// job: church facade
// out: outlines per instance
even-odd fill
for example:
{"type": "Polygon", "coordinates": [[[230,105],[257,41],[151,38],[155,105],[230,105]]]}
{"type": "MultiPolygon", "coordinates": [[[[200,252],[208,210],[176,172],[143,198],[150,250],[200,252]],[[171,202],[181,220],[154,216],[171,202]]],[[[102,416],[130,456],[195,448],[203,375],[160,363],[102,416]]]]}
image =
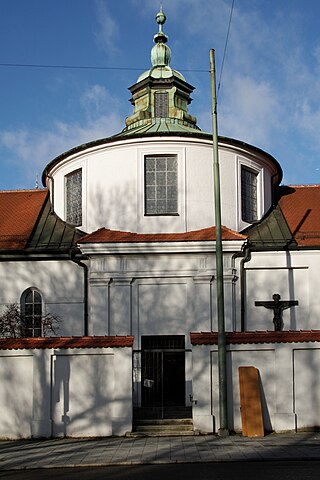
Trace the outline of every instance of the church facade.
{"type": "MultiPolygon", "coordinates": [[[[130,89],[133,111],[122,133],[78,146],[51,161],[43,172],[43,190],[0,191],[0,312],[17,303],[28,325],[29,339],[0,339],[1,408],[7,415],[0,423],[0,437],[78,435],[108,435],[129,433],[142,419],[180,417],[190,419],[194,430],[213,434],[219,427],[218,336],[216,293],[216,243],[212,136],[200,130],[189,110],[193,88],[180,73],[170,67],[170,51],[163,28],[165,17],[161,10],[156,18],[159,28],[151,54],[152,67],[141,75],[130,89]],[[43,338],[42,317],[49,313],[60,317],[59,337],[43,338]],[[26,402],[17,401],[12,392],[13,383],[26,402]]],[[[318,427],[320,423],[320,385],[318,375],[320,364],[319,296],[320,236],[320,186],[281,186],[282,170],[275,158],[258,148],[235,139],[219,137],[225,313],[227,350],[228,429],[242,431],[238,367],[253,366],[259,369],[264,426],[266,430],[284,431],[318,427]]]]}

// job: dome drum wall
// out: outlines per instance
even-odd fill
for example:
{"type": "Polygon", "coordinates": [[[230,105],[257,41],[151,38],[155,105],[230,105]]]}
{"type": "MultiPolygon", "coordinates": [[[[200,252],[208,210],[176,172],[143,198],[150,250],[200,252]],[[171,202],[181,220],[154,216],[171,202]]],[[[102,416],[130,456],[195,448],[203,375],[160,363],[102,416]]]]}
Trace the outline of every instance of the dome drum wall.
{"type": "MultiPolygon", "coordinates": [[[[130,137],[117,141],[107,142],[66,157],[52,167],[48,173],[54,178],[54,210],[62,220],[66,220],[66,176],[81,169],[82,173],[82,220],[81,229],[89,233],[103,227],[112,229],[142,233],[175,233],[202,229],[214,225],[212,142],[209,136],[205,139],[180,136],[161,136],[144,136],[136,138],[130,137]],[[177,162],[177,210],[176,214],[148,215],[145,210],[146,183],[145,161],[146,157],[165,158],[174,157],[177,162]]],[[[240,231],[249,225],[241,218],[241,169],[245,167],[257,173],[257,201],[258,221],[271,206],[273,176],[278,173],[277,166],[266,156],[252,149],[238,146],[225,141],[220,144],[219,152],[220,158],[221,184],[222,224],[233,230],[240,231]]]]}

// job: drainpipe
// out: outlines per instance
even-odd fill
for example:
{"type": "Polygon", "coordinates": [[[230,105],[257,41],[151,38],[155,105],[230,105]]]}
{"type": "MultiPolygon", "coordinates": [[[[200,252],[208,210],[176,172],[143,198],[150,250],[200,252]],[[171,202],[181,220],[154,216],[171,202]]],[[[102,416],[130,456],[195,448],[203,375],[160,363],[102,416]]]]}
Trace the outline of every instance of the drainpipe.
{"type": "Polygon", "coordinates": [[[75,257],[76,253],[74,250],[71,253],[71,261],[72,261],[82,268],[83,268],[84,276],[84,307],[84,336],[88,336],[88,268],[87,264],[84,263],[75,257]]]}
{"type": "Polygon", "coordinates": [[[240,263],[240,302],[241,318],[240,323],[241,327],[241,332],[245,331],[245,291],[246,287],[245,276],[245,271],[244,264],[251,260],[251,251],[248,243],[243,246],[242,252],[236,253],[233,257],[233,261],[237,258],[242,257],[240,263]]]}
{"type": "Polygon", "coordinates": [[[53,214],[54,212],[54,178],[50,175],[48,173],[47,177],[51,182],[51,189],[48,190],[51,192],[50,210],[50,213],[53,214]]]}

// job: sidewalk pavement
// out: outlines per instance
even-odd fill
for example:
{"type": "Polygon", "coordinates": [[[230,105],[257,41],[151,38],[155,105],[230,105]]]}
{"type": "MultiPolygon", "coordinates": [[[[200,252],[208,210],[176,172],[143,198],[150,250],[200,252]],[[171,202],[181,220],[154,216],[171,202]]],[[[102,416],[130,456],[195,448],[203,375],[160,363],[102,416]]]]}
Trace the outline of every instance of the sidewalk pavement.
{"type": "Polygon", "coordinates": [[[310,433],[270,434],[262,438],[249,438],[238,435],[232,435],[223,438],[215,435],[166,437],[114,437],[87,439],[77,439],[73,438],[30,440],[0,441],[0,470],[36,469],[66,467],[152,464],[248,461],[297,460],[320,460],[320,433],[309,432],[310,433]]]}

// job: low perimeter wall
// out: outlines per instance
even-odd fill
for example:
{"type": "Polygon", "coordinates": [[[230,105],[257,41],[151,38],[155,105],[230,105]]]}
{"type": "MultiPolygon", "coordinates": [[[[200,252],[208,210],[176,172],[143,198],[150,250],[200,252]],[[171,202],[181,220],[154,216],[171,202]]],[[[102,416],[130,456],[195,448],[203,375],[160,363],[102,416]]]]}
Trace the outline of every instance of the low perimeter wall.
{"type": "MultiPolygon", "coordinates": [[[[241,342],[241,335],[249,341],[245,343],[228,343],[227,348],[227,371],[228,411],[229,429],[238,432],[242,432],[240,405],[239,366],[252,366],[258,368],[260,379],[260,389],[265,430],[278,432],[304,430],[318,430],[320,425],[320,341],[314,341],[320,334],[313,332],[305,334],[301,332],[275,332],[276,336],[270,332],[273,342],[269,343],[268,334],[262,335],[260,340],[255,333],[254,343],[250,344],[250,334],[233,334],[234,338],[241,342]],[[308,335],[313,341],[296,341],[300,339],[308,340],[308,335]]],[[[203,432],[210,432],[219,430],[219,387],[218,364],[218,346],[210,338],[205,345],[205,340],[202,333],[202,340],[194,336],[193,349],[193,397],[196,402],[193,411],[194,427],[203,432]]]]}
{"type": "MultiPolygon", "coordinates": [[[[17,438],[75,436],[73,437],[122,435],[131,430],[132,424],[132,348],[126,337],[125,346],[121,346],[120,336],[115,342],[108,340],[97,346],[85,348],[86,342],[80,342],[83,346],[79,348],[38,348],[0,349],[0,409],[1,413],[0,424],[0,438],[17,438]]],[[[63,346],[61,340],[55,343],[63,346]]]]}

